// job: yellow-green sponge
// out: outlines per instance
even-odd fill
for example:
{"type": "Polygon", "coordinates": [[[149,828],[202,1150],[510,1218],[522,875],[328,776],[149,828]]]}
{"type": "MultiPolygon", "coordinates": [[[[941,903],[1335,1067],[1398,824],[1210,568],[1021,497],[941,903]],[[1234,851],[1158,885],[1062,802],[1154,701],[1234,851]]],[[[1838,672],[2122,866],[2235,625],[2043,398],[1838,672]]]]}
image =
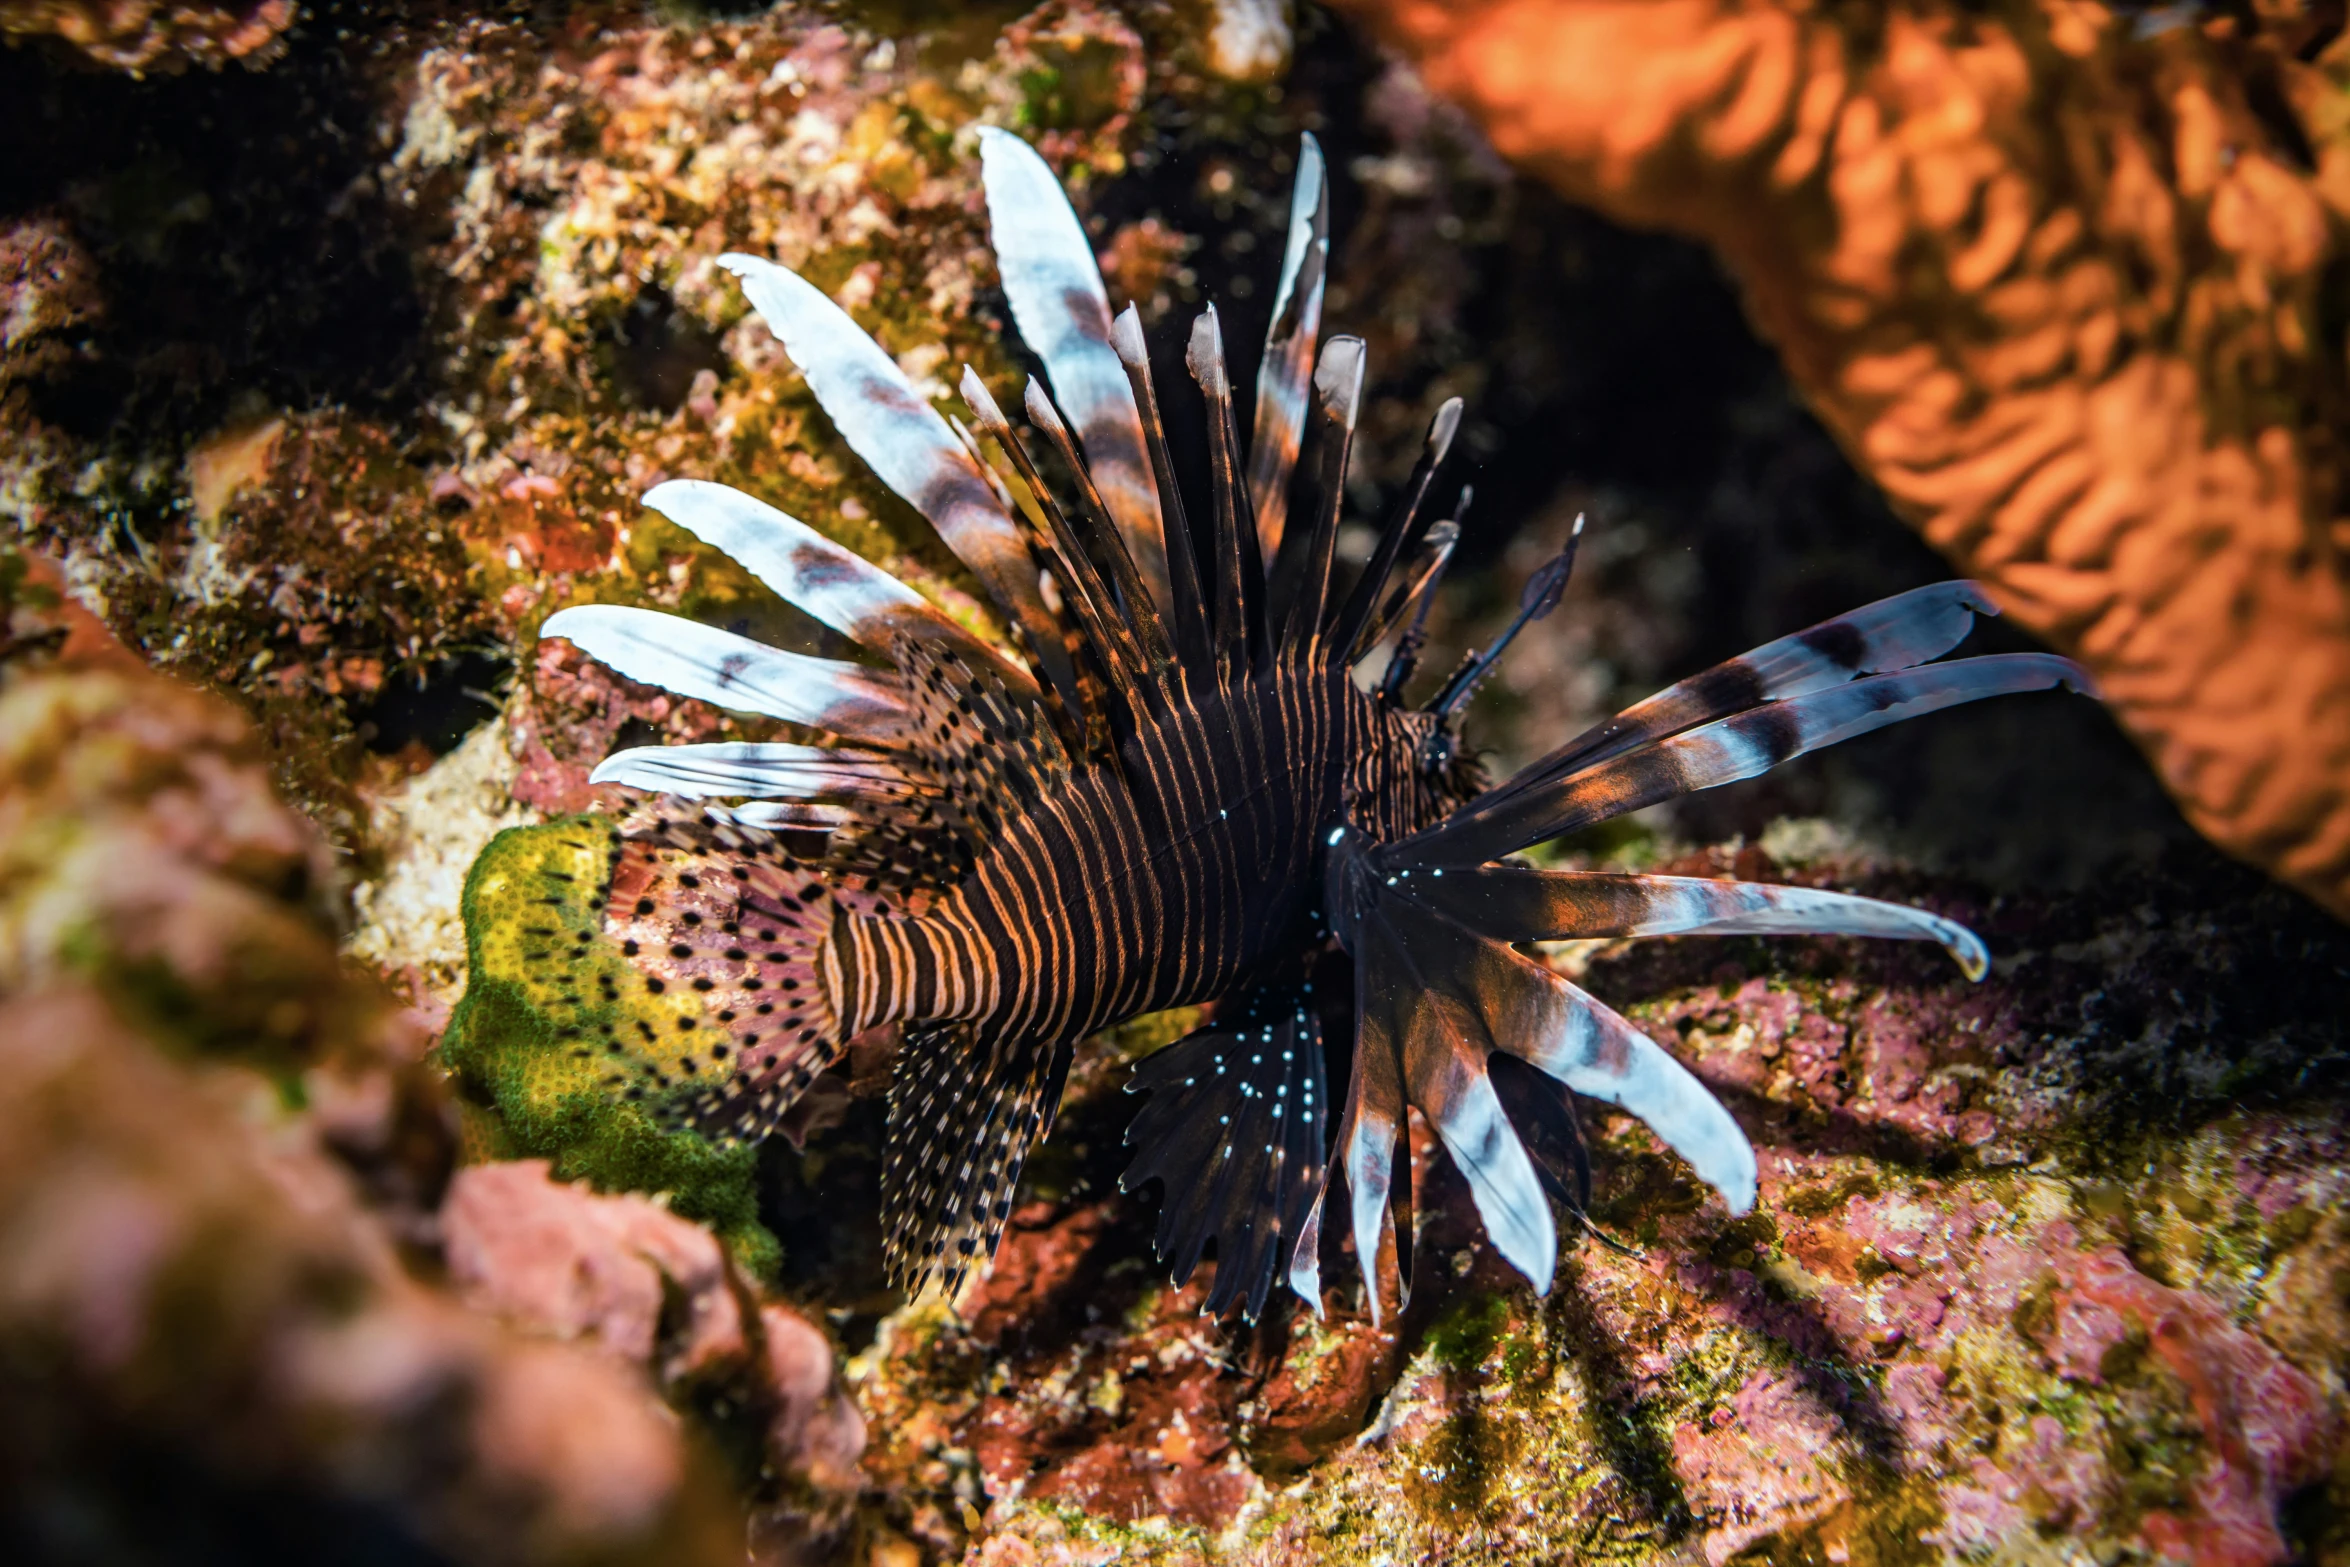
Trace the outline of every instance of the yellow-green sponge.
{"type": "Polygon", "coordinates": [[[665,1131],[647,1111],[661,1108],[657,1099],[628,1100],[628,1089],[644,1090],[646,1065],[660,1065],[691,1036],[676,1028],[677,1016],[699,1010],[690,993],[653,996],[602,928],[602,905],[618,843],[609,818],[579,816],[501,833],[486,847],[469,872],[461,903],[470,961],[468,985],[443,1039],[440,1054],[480,1116],[469,1117],[468,1146],[511,1156],[549,1158],[559,1177],[584,1180],[603,1190],[667,1193],[676,1212],[708,1223],[753,1273],[770,1273],[781,1255],[776,1240],[756,1219],[755,1148],[723,1147],[691,1131],[665,1131]]]}

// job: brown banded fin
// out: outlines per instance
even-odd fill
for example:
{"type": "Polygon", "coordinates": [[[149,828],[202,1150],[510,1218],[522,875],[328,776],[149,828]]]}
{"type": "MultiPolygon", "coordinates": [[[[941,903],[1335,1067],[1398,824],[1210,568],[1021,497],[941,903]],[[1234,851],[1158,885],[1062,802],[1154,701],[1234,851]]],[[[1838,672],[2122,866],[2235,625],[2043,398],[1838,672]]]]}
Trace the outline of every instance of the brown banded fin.
{"type": "Polygon", "coordinates": [[[892,1072],[882,1178],[883,1247],[886,1272],[892,1285],[917,1298],[935,1286],[952,1301],[972,1268],[989,1266],[1006,1224],[1027,1153],[1047,1127],[1066,1063],[1039,1049],[999,1061],[965,1024],[906,1028],[892,1072]]]}
{"type": "Polygon", "coordinates": [[[857,665],[784,651],[721,630],[651,610],[600,604],[572,607],[553,614],[541,625],[541,638],[564,638],[626,677],[714,705],[831,731],[874,745],[891,746],[900,737],[905,711],[890,674],[857,665]]]}
{"type": "Polygon", "coordinates": [[[604,907],[603,934],[620,948],[646,994],[665,998],[675,1012],[663,1023],[676,1037],[658,1038],[661,1028],[639,1020],[639,1038],[617,1036],[606,1045],[661,1123],[732,1143],[759,1141],[839,1051],[843,1042],[820,971],[820,951],[833,932],[832,896],[817,868],[790,855],[773,834],[710,819],[689,803],[665,797],[625,822],[604,907]]]}
{"type": "Polygon", "coordinates": [[[790,270],[749,254],[729,253],[718,262],[738,277],[753,306],[784,347],[844,439],[878,477],[932,524],[946,544],[978,577],[1049,678],[1068,695],[1069,683],[1056,622],[1044,605],[1023,530],[1000,502],[996,487],[941,415],[918,393],[899,366],[837,303],[790,270]]]}
{"type": "Polygon", "coordinates": [[[1301,137],[1283,259],[1257,380],[1254,415],[1248,455],[1248,488],[1263,560],[1274,560],[1284,540],[1289,485],[1298,457],[1306,416],[1308,382],[1314,371],[1326,280],[1329,239],[1329,204],[1324,159],[1317,140],[1308,132],[1301,137]]]}

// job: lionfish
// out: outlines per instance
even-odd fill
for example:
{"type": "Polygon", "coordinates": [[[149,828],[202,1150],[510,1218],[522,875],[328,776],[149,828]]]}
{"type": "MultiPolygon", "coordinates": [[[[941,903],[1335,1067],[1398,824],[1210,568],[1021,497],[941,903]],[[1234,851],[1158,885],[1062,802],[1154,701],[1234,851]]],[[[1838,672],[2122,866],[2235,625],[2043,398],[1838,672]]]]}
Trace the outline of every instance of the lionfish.
{"type": "Polygon", "coordinates": [[[1278,1275],[1319,1312],[1324,1202],[1340,1182],[1374,1317],[1383,1245],[1409,1288],[1412,1216],[1406,1111],[1417,1109],[1463,1176],[1500,1255],[1546,1291],[1559,1249],[1552,1197],[1580,1219],[1591,1184],[1572,1094],[1630,1111],[1742,1214],[1756,1197],[1756,1157],[1736,1122],[1697,1079],[1636,1027],[1520,947],[1557,938],[1816,932],[1938,942],[1976,979],[1988,955],[1965,927],[1916,908],[1808,888],[1530,867],[1518,851],[1906,718],[1995,694],[2088,684],[2074,664],[2040,653],[1940,659],[1992,605],[1968,582],[1929,585],[1798,632],[1669,687],[1490,785],[1458,738],[1465,701],[1514,635],[1559,602],[1575,545],[1536,574],[1511,625],[1416,707],[1404,699],[1460,525],[1431,504],[1462,409],[1447,400],[1366,562],[1344,582],[1335,549],[1366,364],[1360,338],[1319,338],[1329,244],[1323,156],[1306,137],[1245,448],[1213,305],[1192,324],[1185,361],[1205,404],[1210,475],[1204,499],[1177,482],[1137,310],[1113,316],[1091,244],[1048,165],[1015,135],[981,131],[983,188],[1005,296],[1051,387],[1029,380],[1020,432],[968,368],[959,387],[976,430],[939,412],[835,302],[789,269],[742,253],[722,257],[847,444],[939,533],[998,606],[1020,656],[1001,654],[891,575],[747,493],[692,479],[660,483],[644,502],[876,657],[863,663],[804,656],[663,613],[600,604],[562,610],[543,626],[632,680],[811,731],[807,742],[694,744],[621,750],[592,775],[658,795],[621,821],[600,920],[648,990],[697,996],[673,1040],[606,1028],[607,1081],[666,1123],[724,1140],[762,1139],[854,1035],[897,1023],[880,1196],[891,1282],[951,1293],[995,1252],[1027,1152],[1051,1125],[1075,1042],[1142,1013],[1213,1002],[1208,1024],[1140,1062],[1126,1187],[1163,1183],[1156,1247],[1180,1285],[1215,1247],[1208,1311],[1261,1312],[1278,1275]],[[1324,1033],[1351,982],[1352,1050],[1324,1033]],[[981,444],[992,441],[1026,490],[1017,500],[981,444]],[[1344,1099],[1329,1099],[1331,1060],[1346,1066],[1344,1099]]]}

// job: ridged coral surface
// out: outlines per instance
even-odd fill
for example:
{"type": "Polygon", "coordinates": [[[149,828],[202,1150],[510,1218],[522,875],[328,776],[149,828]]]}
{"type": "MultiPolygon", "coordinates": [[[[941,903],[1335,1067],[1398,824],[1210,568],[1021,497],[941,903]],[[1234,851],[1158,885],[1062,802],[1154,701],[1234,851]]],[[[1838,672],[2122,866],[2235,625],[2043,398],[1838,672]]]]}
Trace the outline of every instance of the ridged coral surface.
{"type": "Polygon", "coordinates": [[[2350,51],[2314,7],[2111,7],[2075,0],[1839,7],[1726,0],[1357,0],[1350,5],[1416,61],[1432,88],[1469,106],[1501,151],[1615,217],[1701,236],[1729,262],[1757,319],[1826,423],[1930,541],[2044,638],[2084,659],[2193,822],[2224,846],[2350,914],[2350,521],[2343,506],[2344,342],[2336,276],[2350,197],[2350,124],[2339,107],[2350,51]]]}

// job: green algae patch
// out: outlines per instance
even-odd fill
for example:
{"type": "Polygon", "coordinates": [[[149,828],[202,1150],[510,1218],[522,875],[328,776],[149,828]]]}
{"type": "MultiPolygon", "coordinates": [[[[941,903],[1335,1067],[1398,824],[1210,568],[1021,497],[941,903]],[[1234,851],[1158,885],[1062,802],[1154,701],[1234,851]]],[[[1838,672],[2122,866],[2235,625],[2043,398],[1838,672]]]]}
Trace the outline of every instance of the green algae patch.
{"type": "Polygon", "coordinates": [[[649,995],[600,925],[616,844],[608,818],[577,816],[502,832],[485,848],[468,874],[461,902],[470,976],[439,1050],[466,1100],[466,1148],[503,1157],[546,1157],[559,1178],[585,1181],[601,1190],[665,1194],[676,1212],[708,1224],[752,1274],[769,1276],[780,1261],[779,1243],[756,1219],[755,1148],[721,1145],[690,1131],[665,1131],[653,1117],[663,1103],[657,1096],[631,1101],[626,1091],[646,1092],[638,1066],[664,1067],[690,1036],[676,1021],[699,1010],[690,995],[649,995]]]}

